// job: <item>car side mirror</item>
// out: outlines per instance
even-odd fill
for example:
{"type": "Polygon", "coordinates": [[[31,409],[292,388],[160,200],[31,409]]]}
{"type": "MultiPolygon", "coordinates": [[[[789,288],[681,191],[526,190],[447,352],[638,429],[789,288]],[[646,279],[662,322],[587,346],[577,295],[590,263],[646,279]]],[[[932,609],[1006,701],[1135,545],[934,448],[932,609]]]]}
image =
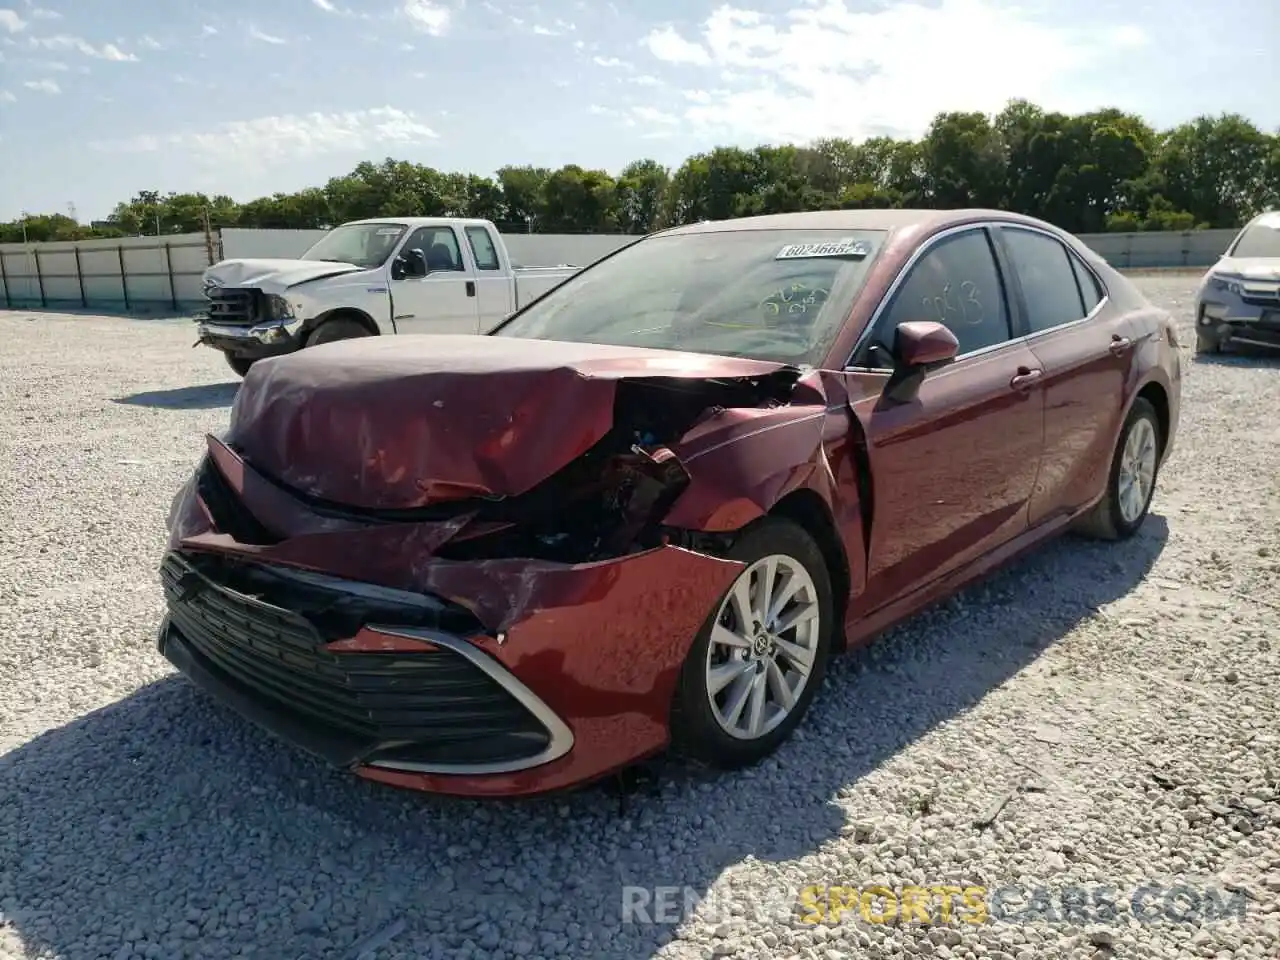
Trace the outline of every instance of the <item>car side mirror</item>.
{"type": "Polygon", "coordinates": [[[944,325],[935,321],[909,321],[897,325],[892,353],[894,368],[885,390],[885,397],[896,403],[906,403],[914,400],[925,377],[929,373],[953,361],[959,352],[959,343],[954,334],[944,325]]]}
{"type": "Polygon", "coordinates": [[[407,274],[405,261],[403,257],[397,256],[392,261],[390,268],[390,273],[391,279],[397,281],[405,279],[407,274]]]}

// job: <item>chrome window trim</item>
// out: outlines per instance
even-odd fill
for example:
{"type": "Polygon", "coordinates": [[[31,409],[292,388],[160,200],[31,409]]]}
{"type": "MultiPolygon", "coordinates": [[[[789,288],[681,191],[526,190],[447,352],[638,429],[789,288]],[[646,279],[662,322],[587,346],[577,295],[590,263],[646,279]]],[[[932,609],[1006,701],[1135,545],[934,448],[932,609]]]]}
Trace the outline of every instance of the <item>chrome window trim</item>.
{"type": "Polygon", "coordinates": [[[433,764],[404,761],[384,761],[362,762],[362,766],[404,772],[444,775],[482,776],[516,773],[547,764],[564,756],[573,748],[574,738],[571,729],[538,696],[491,656],[465,640],[445,633],[422,628],[367,624],[366,629],[386,635],[418,640],[448,649],[464,658],[489,676],[545,726],[550,736],[547,747],[537,755],[526,759],[491,763],[463,764],[433,764]]]}
{"type": "MultiPolygon", "coordinates": [[[[902,267],[884,294],[864,329],[855,343],[842,370],[852,372],[890,374],[886,369],[857,366],[852,363],[875,329],[887,307],[912,269],[936,245],[944,240],[963,233],[976,230],[986,231],[995,227],[1020,229],[1040,234],[1055,240],[1065,248],[1068,255],[1076,258],[1094,279],[1101,292],[1101,297],[1091,312],[1078,320],[1021,336],[959,355],[954,359],[953,364],[989,354],[1014,344],[1026,344],[1040,337],[1082,324],[1095,318],[1110,300],[1110,290],[1096,270],[1057,235],[1040,227],[1010,221],[984,220],[950,227],[932,236],[915,251],[902,267]]],[[[1007,311],[1011,310],[1009,300],[1009,280],[1002,276],[1007,311]]],[[[996,268],[1000,270],[1000,263],[996,260],[996,268]]],[[[988,243],[993,242],[988,234],[988,243]]]]}

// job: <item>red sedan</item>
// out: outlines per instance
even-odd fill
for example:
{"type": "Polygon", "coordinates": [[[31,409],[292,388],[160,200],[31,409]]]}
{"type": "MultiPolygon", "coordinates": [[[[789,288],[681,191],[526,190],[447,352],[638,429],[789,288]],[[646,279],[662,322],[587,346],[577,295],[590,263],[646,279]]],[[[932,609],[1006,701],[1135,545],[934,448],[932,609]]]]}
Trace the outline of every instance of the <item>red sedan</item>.
{"type": "Polygon", "coordinates": [[[524,795],[581,785],[668,748],[727,769],[766,757],[793,732],[820,686],[828,660],[1039,542],[1072,527],[1116,541],[1140,529],[1179,421],[1179,352],[1171,319],[1074,237],[1042,222],[997,211],[826,211],[697,224],[651,235],[586,269],[483,336],[393,336],[325,346],[257,364],[242,384],[225,437],[208,437],[208,456],[174,501],[162,574],[168,605],[158,647],[192,681],[271,731],[335,764],[382,783],[459,795],[524,795]]]}

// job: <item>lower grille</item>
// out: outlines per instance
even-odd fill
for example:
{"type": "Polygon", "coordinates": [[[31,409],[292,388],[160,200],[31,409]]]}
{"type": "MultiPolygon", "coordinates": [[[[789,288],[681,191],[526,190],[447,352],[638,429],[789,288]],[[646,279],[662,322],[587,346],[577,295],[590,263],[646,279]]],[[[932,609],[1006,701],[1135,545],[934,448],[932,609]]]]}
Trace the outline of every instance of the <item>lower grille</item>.
{"type": "MultiPolygon", "coordinates": [[[[259,590],[253,596],[215,581],[198,569],[195,560],[173,552],[162,562],[161,577],[168,604],[171,628],[204,669],[237,692],[301,720],[357,746],[356,751],[364,761],[382,754],[426,764],[473,764],[514,762],[539,755],[550,743],[549,731],[495,679],[465,656],[444,647],[425,652],[330,653],[321,648],[335,636],[325,636],[315,621],[295,610],[275,604],[259,590]]],[[[350,636],[351,609],[340,618],[347,622],[346,635],[350,636]]],[[[342,596],[348,605],[359,600],[342,596]]]]}
{"type": "Polygon", "coordinates": [[[207,293],[210,301],[208,316],[210,322],[233,326],[251,326],[258,322],[260,291],[253,289],[227,288],[213,288],[207,293]]]}

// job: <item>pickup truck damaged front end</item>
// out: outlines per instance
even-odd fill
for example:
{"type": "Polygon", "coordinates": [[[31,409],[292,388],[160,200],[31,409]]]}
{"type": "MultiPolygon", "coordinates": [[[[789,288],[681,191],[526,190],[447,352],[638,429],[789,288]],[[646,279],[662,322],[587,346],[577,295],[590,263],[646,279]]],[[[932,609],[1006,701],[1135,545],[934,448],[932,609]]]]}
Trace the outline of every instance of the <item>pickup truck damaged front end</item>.
{"type": "Polygon", "coordinates": [[[514,796],[556,790],[598,778],[666,747],[671,699],[689,644],[743,565],[722,556],[734,526],[751,521],[791,488],[820,484],[826,402],[819,383],[784,365],[647,351],[471,337],[438,337],[427,356],[407,357],[372,340],[351,344],[342,364],[323,351],[306,351],[247,376],[225,439],[208,438],[208,454],[173,502],[162,576],[169,608],[159,639],[160,650],[189,678],[279,736],[369,779],[441,793],[514,796]],[[769,435],[791,437],[792,452],[724,478],[726,452],[769,435]]]}

